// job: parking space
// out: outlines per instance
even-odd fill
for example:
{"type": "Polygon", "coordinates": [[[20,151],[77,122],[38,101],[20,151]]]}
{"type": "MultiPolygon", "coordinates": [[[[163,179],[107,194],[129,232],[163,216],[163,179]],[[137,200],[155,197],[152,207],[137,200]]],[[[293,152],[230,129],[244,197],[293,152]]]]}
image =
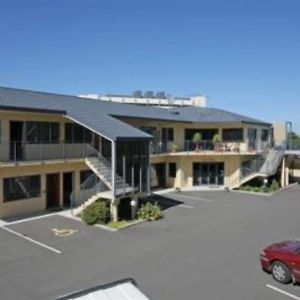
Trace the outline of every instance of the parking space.
{"type": "Polygon", "coordinates": [[[134,278],[143,292],[153,299],[191,300],[200,299],[248,300],[259,299],[269,300],[300,299],[300,286],[279,285],[267,274],[261,271],[259,260],[259,253],[266,245],[292,237],[300,238],[299,210],[300,206],[300,188],[297,186],[271,197],[267,197],[219,191],[211,192],[181,192],[154,196],[151,201],[157,201],[162,205],[165,212],[165,219],[152,223],[145,223],[114,233],[94,227],[88,227],[77,221],[56,215],[10,225],[7,229],[17,232],[21,236],[0,228],[0,281],[1,299],[51,299],[70,292],[129,277],[134,278]],[[25,237],[61,251],[60,255],[24,238],[25,237]],[[39,288],[32,289],[32,282],[39,288]]]}

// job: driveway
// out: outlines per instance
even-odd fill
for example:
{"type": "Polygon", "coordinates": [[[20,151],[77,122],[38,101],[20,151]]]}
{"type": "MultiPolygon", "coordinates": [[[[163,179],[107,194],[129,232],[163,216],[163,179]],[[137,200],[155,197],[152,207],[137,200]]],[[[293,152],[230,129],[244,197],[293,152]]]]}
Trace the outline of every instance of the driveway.
{"type": "Polygon", "coordinates": [[[78,290],[128,277],[134,278],[142,291],[154,300],[194,300],[198,299],[247,300],[260,299],[269,300],[300,299],[300,286],[283,286],[274,282],[272,278],[261,271],[259,263],[259,254],[262,248],[270,243],[289,238],[300,238],[299,212],[300,208],[300,188],[296,186],[270,197],[254,196],[231,192],[191,192],[167,194],[155,197],[155,201],[161,202],[165,209],[165,219],[152,223],[145,223],[114,233],[97,228],[84,226],[79,222],[59,216],[52,216],[8,226],[9,231],[0,227],[0,281],[1,299],[31,299],[51,299],[78,290]],[[65,236],[56,236],[53,228],[60,230],[65,229],[73,230],[72,234],[65,236]],[[57,253],[29,240],[31,239],[59,251],[57,253]]]}

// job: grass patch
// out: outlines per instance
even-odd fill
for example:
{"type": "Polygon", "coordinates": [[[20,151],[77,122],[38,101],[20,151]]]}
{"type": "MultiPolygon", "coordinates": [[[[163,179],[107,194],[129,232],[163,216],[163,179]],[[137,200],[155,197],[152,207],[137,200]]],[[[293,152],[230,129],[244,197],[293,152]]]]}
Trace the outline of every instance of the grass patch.
{"type": "Polygon", "coordinates": [[[110,222],[105,225],[107,226],[114,229],[119,229],[124,227],[128,225],[137,221],[138,221],[137,219],[135,220],[123,220],[115,222],[110,222]]]}
{"type": "Polygon", "coordinates": [[[249,185],[241,186],[239,190],[244,191],[256,193],[272,193],[278,191],[280,188],[280,186],[276,180],[273,180],[271,184],[270,185],[262,186],[255,186],[249,185]]]}

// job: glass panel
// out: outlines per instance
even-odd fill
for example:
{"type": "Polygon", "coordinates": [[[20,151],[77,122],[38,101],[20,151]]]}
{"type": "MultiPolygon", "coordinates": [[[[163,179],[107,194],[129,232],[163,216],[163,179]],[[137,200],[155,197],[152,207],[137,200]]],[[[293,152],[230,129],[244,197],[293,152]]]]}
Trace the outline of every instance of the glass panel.
{"type": "Polygon", "coordinates": [[[26,140],[30,143],[41,143],[45,144],[52,143],[58,143],[59,141],[59,137],[60,133],[59,128],[59,123],[50,122],[52,123],[44,122],[32,122],[28,121],[30,122],[26,122],[26,140]]]}
{"type": "Polygon", "coordinates": [[[41,176],[38,175],[34,176],[17,177],[9,178],[5,178],[3,182],[4,184],[4,202],[11,201],[20,200],[24,199],[40,197],[40,177],[41,176]]]}
{"type": "Polygon", "coordinates": [[[222,132],[223,141],[234,142],[242,142],[244,138],[243,137],[243,128],[232,128],[230,129],[223,129],[222,132]]]}

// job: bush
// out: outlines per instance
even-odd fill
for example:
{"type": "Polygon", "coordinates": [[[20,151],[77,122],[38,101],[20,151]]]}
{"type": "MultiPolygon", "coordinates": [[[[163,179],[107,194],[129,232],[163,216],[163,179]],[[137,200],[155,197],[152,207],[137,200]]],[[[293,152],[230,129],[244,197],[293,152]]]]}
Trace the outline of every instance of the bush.
{"type": "Polygon", "coordinates": [[[148,203],[142,205],[139,210],[138,209],[137,215],[139,219],[149,220],[150,221],[157,220],[164,217],[162,216],[164,216],[162,211],[159,205],[158,205],[156,201],[155,204],[153,204],[149,202],[146,202],[148,203]]]}
{"type": "Polygon", "coordinates": [[[93,225],[99,223],[104,224],[108,222],[109,218],[109,209],[105,201],[96,201],[84,209],[81,216],[82,220],[88,225],[93,225]]]}
{"type": "Polygon", "coordinates": [[[270,191],[273,192],[274,192],[280,189],[280,186],[278,182],[274,179],[273,180],[270,187],[270,191]]]}

